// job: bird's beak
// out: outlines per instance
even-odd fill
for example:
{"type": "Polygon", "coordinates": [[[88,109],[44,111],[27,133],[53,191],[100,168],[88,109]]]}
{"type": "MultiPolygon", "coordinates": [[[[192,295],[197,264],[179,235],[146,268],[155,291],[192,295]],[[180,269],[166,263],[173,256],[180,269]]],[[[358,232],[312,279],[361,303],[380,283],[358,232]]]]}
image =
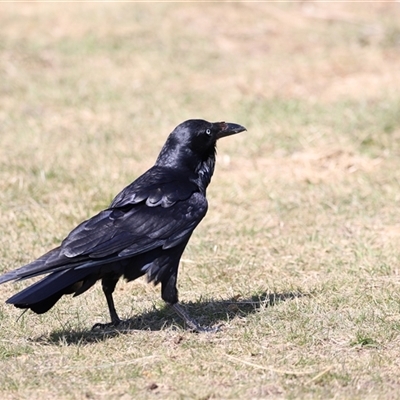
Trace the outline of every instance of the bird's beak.
{"type": "Polygon", "coordinates": [[[245,131],[246,131],[246,128],[238,124],[232,123],[219,122],[214,124],[219,127],[219,131],[217,134],[217,139],[218,139],[245,131]]]}

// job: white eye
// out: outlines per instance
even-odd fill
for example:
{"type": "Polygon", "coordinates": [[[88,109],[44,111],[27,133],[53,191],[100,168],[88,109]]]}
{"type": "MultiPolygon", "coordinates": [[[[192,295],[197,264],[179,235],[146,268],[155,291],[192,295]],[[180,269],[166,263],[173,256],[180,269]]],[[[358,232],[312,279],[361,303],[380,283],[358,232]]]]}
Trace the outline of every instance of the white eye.
{"type": "Polygon", "coordinates": [[[211,131],[212,130],[208,129],[204,132],[208,135],[211,135],[211,131]]]}

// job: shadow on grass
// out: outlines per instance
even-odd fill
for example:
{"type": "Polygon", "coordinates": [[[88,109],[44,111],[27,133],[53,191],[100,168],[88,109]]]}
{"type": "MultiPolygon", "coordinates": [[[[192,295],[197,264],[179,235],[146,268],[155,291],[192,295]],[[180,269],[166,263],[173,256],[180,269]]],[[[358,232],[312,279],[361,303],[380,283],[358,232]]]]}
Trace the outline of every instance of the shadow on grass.
{"type": "MultiPolygon", "coordinates": [[[[87,330],[72,330],[68,328],[54,331],[48,336],[41,336],[32,340],[43,344],[56,345],[79,345],[100,342],[122,334],[128,334],[137,331],[158,331],[170,327],[174,327],[177,329],[185,329],[185,325],[178,315],[167,305],[161,309],[155,309],[144,313],[126,320],[118,327],[107,327],[103,329],[87,330]]],[[[196,302],[181,303],[189,314],[202,326],[220,326],[223,332],[223,324],[234,318],[245,318],[246,316],[254,313],[261,308],[273,306],[278,303],[296,298],[308,296],[311,294],[297,292],[289,292],[285,293],[264,293],[240,300],[235,297],[227,299],[215,300],[200,300],[196,302]]]]}

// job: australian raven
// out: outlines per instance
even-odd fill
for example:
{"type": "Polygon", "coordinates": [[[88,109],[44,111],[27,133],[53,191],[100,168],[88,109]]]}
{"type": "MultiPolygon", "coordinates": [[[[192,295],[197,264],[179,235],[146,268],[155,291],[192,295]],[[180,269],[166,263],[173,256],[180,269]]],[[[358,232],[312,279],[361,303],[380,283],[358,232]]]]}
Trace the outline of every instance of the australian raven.
{"type": "Polygon", "coordinates": [[[193,231],[207,213],[206,189],[213,175],[216,159],[216,141],[221,138],[247,130],[239,124],[220,122],[212,123],[202,120],[188,120],[177,126],[169,136],[156,161],[155,165],[120,192],[108,208],[80,224],[62,241],[61,245],[28,264],[1,276],[0,284],[11,280],[21,280],[44,274],[49,275],[6,300],[18,308],[31,310],[39,314],[47,312],[64,294],[81,295],[100,279],[108,305],[112,325],[117,326],[121,321],[115,309],[112,294],[121,275],[129,282],[147,273],[148,282],[161,283],[161,298],[173,307],[191,329],[198,331],[204,330],[190,318],[178,303],[178,292],[176,286],[179,261],[193,231]]]}

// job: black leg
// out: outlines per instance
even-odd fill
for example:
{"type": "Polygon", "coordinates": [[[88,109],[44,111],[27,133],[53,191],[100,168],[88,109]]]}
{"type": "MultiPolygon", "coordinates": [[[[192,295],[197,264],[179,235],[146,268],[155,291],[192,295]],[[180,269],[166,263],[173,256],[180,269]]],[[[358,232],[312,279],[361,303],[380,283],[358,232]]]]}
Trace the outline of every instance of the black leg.
{"type": "Polygon", "coordinates": [[[112,295],[112,293],[105,293],[106,298],[108,306],[112,325],[115,326],[119,325],[121,322],[121,320],[118,315],[115,308],[114,301],[112,295]]]}
{"type": "Polygon", "coordinates": [[[111,323],[105,324],[98,323],[93,326],[92,330],[101,328],[99,329],[110,327],[114,327],[118,326],[121,322],[121,320],[118,315],[116,311],[112,294],[119,279],[119,276],[114,275],[110,276],[102,278],[102,287],[106,298],[109,311],[111,320],[111,323]]]}
{"type": "Polygon", "coordinates": [[[177,271],[177,265],[175,271],[171,271],[171,272],[166,280],[162,281],[162,286],[161,291],[162,299],[169,304],[184,321],[186,324],[192,331],[200,333],[201,332],[217,332],[220,328],[201,327],[196,321],[192,319],[180,304],[178,304],[178,291],[176,287],[177,271]]]}
{"type": "Polygon", "coordinates": [[[195,332],[201,333],[205,332],[209,332],[214,333],[220,330],[217,326],[216,328],[204,327],[200,326],[197,322],[190,317],[180,304],[176,303],[175,304],[171,304],[172,307],[177,313],[185,322],[188,327],[195,332]]]}

